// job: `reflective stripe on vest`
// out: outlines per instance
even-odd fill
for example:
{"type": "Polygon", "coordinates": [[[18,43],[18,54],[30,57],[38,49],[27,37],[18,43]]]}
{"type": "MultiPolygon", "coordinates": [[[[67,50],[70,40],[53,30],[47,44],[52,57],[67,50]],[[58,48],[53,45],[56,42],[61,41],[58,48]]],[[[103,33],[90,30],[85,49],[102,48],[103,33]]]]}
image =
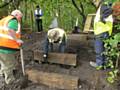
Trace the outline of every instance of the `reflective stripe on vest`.
{"type": "MultiPolygon", "coordinates": [[[[17,42],[10,34],[9,36],[9,28],[7,27],[9,20],[13,19],[15,17],[11,16],[8,16],[4,18],[0,21],[0,46],[5,47],[17,49],[19,48],[20,44],[18,43],[17,42]]],[[[16,32],[16,36],[19,40],[20,36],[20,25],[18,22],[18,30],[16,32]]]]}
{"type": "Polygon", "coordinates": [[[110,36],[112,33],[112,28],[113,24],[110,22],[106,22],[105,24],[102,22],[97,22],[96,24],[95,22],[94,29],[94,33],[95,35],[99,35],[100,34],[108,31],[110,36]]]}

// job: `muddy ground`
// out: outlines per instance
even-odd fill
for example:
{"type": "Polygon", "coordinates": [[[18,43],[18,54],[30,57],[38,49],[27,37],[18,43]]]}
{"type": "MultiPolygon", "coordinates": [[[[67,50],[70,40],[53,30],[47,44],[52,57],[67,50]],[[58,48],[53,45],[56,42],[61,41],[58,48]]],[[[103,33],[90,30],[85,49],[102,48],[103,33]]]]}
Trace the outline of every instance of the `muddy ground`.
{"type": "MultiPolygon", "coordinates": [[[[77,54],[77,58],[78,64],[76,67],[69,67],[63,66],[56,64],[39,64],[33,60],[33,51],[36,50],[42,50],[43,48],[45,38],[46,34],[47,33],[41,32],[43,33],[32,33],[28,35],[24,35],[23,40],[24,38],[24,42],[23,49],[24,47],[24,52],[25,68],[37,67],[39,70],[48,72],[61,73],[66,75],[70,75],[77,76],[80,78],[80,82],[77,90],[120,90],[120,85],[119,80],[117,83],[113,84],[112,85],[107,82],[106,83],[107,70],[103,70],[97,71],[92,67],[89,65],[89,61],[94,61],[95,59],[95,55],[93,46],[93,42],[87,45],[82,44],[82,42],[78,45],[71,46],[67,47],[66,52],[71,53],[75,53],[77,54]]],[[[31,81],[28,82],[28,86],[26,88],[22,89],[19,88],[21,87],[15,87],[15,83],[14,85],[8,85],[10,86],[4,85],[4,78],[2,77],[0,77],[0,85],[1,89],[0,90],[60,90],[62,89],[55,88],[40,84],[39,85],[31,82],[31,81]]],[[[16,58],[19,62],[20,64],[20,56],[18,51],[16,54],[16,58]]],[[[21,73],[21,70],[18,72],[21,73]]]]}

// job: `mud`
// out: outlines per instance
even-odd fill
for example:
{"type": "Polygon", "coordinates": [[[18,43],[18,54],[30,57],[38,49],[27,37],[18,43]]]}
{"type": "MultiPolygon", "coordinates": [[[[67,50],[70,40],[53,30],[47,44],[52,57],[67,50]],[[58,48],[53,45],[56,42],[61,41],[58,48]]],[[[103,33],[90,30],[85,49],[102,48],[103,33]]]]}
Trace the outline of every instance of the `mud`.
{"type": "MultiPolygon", "coordinates": [[[[31,68],[33,67],[38,69],[42,71],[58,73],[63,73],[61,74],[77,76],[80,78],[80,82],[77,90],[120,90],[120,86],[119,82],[116,84],[114,84],[112,85],[107,82],[106,83],[106,79],[107,71],[105,70],[96,71],[96,69],[95,69],[89,65],[89,61],[93,60],[94,62],[95,58],[94,48],[90,46],[92,45],[84,45],[80,44],[72,47],[68,47],[66,50],[66,52],[71,53],[76,53],[77,55],[77,59],[78,63],[76,67],[69,67],[61,65],[55,64],[40,64],[36,62],[34,62],[33,57],[33,51],[36,50],[42,50],[43,48],[44,42],[46,35],[47,34],[43,32],[41,33],[32,33],[28,35],[26,34],[24,38],[23,37],[24,43],[23,47],[24,51],[24,56],[25,64],[25,68],[31,68]]],[[[2,77],[0,77],[0,85],[1,89],[0,90],[60,90],[62,89],[50,87],[42,84],[36,84],[30,81],[28,82],[28,86],[26,86],[26,88],[21,89],[18,84],[18,87],[14,87],[17,85],[4,85],[4,78],[2,77]]],[[[20,64],[20,62],[20,55],[18,51],[16,54],[16,58],[20,64]]],[[[20,74],[18,76],[21,74],[22,76],[22,71],[20,70],[19,71],[20,74]]],[[[21,64],[18,68],[21,69],[21,64]]]]}

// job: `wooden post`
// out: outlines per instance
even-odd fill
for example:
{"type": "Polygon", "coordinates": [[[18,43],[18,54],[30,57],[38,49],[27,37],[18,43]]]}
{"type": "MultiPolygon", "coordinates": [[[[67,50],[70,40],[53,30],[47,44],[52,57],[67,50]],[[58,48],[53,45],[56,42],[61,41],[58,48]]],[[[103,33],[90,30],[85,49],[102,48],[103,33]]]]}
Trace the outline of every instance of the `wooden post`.
{"type": "Polygon", "coordinates": [[[96,14],[88,14],[87,17],[84,28],[83,32],[86,33],[93,32],[93,27],[91,27],[91,24],[95,15],[96,14]],[[91,30],[91,28],[92,28],[92,29],[91,30]]]}

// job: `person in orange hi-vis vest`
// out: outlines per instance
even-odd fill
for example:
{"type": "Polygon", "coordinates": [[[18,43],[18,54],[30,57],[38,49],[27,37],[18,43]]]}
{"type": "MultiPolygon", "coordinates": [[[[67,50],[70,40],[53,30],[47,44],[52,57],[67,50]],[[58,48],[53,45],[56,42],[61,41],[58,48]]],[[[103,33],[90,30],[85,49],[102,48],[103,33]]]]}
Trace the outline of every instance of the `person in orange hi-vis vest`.
{"type": "Polygon", "coordinates": [[[20,38],[21,37],[20,33],[21,33],[20,23],[23,15],[22,15],[21,11],[17,10],[13,10],[15,11],[12,11],[11,15],[9,15],[0,20],[0,66],[1,64],[0,75],[4,76],[2,75],[4,75],[5,81],[6,84],[10,84],[15,81],[15,77],[13,73],[13,72],[16,68],[17,64],[17,61],[15,59],[15,52],[19,50],[20,47],[23,42],[20,38]]]}

